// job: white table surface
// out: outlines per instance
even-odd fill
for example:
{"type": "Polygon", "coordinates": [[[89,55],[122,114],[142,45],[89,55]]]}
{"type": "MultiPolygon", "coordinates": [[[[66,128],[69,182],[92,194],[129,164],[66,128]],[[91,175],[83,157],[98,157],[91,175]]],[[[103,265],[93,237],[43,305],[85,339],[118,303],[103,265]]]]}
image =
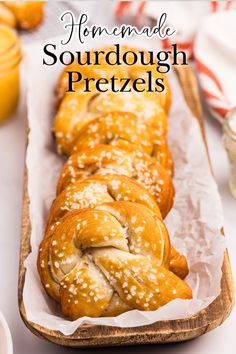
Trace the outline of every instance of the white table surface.
{"type": "MultiPolygon", "coordinates": [[[[17,292],[20,234],[23,178],[25,147],[25,123],[26,109],[23,101],[18,112],[12,120],[0,128],[0,277],[1,281],[0,294],[0,309],[7,319],[13,338],[14,354],[57,354],[77,352],[83,352],[79,349],[75,350],[54,345],[37,338],[26,328],[21,319],[18,311],[17,292]]],[[[215,175],[224,208],[225,220],[224,224],[228,242],[228,247],[231,258],[231,264],[235,275],[236,273],[236,258],[234,254],[236,247],[236,201],[230,195],[227,184],[228,170],[228,164],[221,138],[221,126],[205,112],[205,123],[210,153],[215,175]]],[[[142,347],[129,347],[129,353],[140,353],[144,350],[149,354],[158,352],[167,353],[196,354],[235,354],[235,347],[233,343],[235,338],[236,316],[236,307],[222,326],[207,334],[190,342],[161,346],[157,345],[142,347]]],[[[120,353],[125,349],[120,348],[109,349],[88,349],[86,353],[102,352],[111,354],[120,353]]]]}

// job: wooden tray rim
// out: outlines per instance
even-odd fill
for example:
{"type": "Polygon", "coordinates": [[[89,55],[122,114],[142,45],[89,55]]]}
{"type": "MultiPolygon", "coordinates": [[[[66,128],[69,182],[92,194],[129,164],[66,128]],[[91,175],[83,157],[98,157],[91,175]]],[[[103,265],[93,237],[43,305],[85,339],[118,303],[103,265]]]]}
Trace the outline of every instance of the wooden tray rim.
{"type": "MultiPolygon", "coordinates": [[[[18,294],[19,310],[23,321],[30,331],[39,337],[64,346],[79,347],[93,347],[106,346],[162,343],[184,341],[194,338],[207,332],[217,327],[227,318],[231,311],[234,303],[234,289],[231,269],[227,250],[225,251],[224,260],[222,268],[221,293],[209,306],[190,317],[176,320],[159,321],[147,326],[128,328],[122,328],[106,326],[90,325],[84,325],[80,327],[71,335],[65,336],[61,332],[49,329],[28,321],[26,315],[23,299],[23,291],[25,276],[25,272],[24,261],[30,252],[30,232],[29,209],[29,200],[27,186],[27,169],[25,168],[22,221],[19,274],[18,294]]],[[[207,150],[204,127],[203,126],[202,112],[196,79],[190,66],[174,68],[182,88],[186,100],[190,108],[200,124],[206,149],[207,150]]]]}

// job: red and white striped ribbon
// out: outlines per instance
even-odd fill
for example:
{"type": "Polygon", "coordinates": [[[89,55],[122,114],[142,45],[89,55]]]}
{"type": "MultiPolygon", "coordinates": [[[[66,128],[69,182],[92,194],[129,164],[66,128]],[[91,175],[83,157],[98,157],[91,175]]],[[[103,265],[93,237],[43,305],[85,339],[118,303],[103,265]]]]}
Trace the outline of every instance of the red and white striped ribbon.
{"type": "Polygon", "coordinates": [[[194,49],[195,62],[198,74],[200,85],[211,113],[215,117],[221,122],[223,122],[229,110],[236,106],[236,10],[231,11],[216,12],[205,19],[196,37],[194,49]]]}
{"type": "Polygon", "coordinates": [[[202,62],[199,59],[195,58],[195,61],[198,72],[198,74],[201,84],[202,91],[208,104],[208,106],[214,116],[220,121],[225,118],[230,109],[232,108],[230,104],[226,95],[225,94],[220,82],[215,74],[202,62]]]}

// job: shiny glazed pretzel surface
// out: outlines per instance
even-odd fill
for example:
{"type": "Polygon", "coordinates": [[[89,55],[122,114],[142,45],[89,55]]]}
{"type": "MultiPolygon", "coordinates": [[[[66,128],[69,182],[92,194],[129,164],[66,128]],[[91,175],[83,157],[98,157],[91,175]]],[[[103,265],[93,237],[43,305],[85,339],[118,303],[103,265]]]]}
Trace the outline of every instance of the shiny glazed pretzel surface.
{"type": "MultiPolygon", "coordinates": [[[[119,201],[127,201],[141,204],[147,206],[153,214],[161,220],[163,219],[159,208],[153,197],[138,183],[134,179],[121,175],[107,174],[101,175],[97,174],[81,180],[77,179],[75,183],[69,185],[57,196],[52,205],[50,210],[46,229],[53,229],[55,226],[65,214],[74,209],[93,208],[106,202],[119,201]]],[[[185,257],[182,255],[171,246],[169,269],[182,279],[184,279],[188,273],[188,266],[185,257]]]]}
{"type": "Polygon", "coordinates": [[[134,151],[130,152],[128,148],[120,148],[108,145],[97,145],[93,147],[82,149],[70,157],[64,167],[58,181],[57,192],[60,193],[67,185],[72,184],[77,181],[98,173],[107,174],[113,173],[128,176],[133,178],[145,187],[155,198],[160,208],[163,217],[167,215],[173,204],[174,190],[172,179],[165,169],[156,161],[155,161],[148,155],[140,151],[134,151]]]}
{"type": "Polygon", "coordinates": [[[98,95],[89,106],[89,99],[94,97],[90,94],[75,92],[74,94],[68,93],[62,102],[56,115],[54,125],[54,129],[59,151],[70,155],[76,149],[76,145],[80,139],[81,133],[85,130],[92,126],[98,126],[97,130],[98,134],[103,125],[98,123],[98,119],[102,120],[109,116],[113,117],[113,124],[110,124],[110,131],[117,129],[117,125],[123,129],[123,134],[136,119],[136,126],[145,126],[146,129],[152,142],[152,148],[148,153],[159,161],[165,167],[172,173],[173,165],[171,154],[169,150],[166,136],[167,128],[167,118],[165,113],[156,100],[154,95],[149,93],[116,93],[112,92],[98,95]],[[132,114],[127,112],[134,112],[132,114]],[[125,125],[123,122],[125,118],[125,125]]]}
{"type": "Polygon", "coordinates": [[[139,203],[145,205],[161,220],[162,216],[160,210],[153,197],[138,183],[134,179],[124,176],[126,175],[105,174],[101,175],[97,174],[81,180],[77,179],[75,183],[68,185],[55,199],[51,207],[46,228],[52,227],[52,225],[58,221],[69,211],[73,209],[93,208],[98,205],[108,202],[119,201],[127,201],[139,203]]]}
{"type": "Polygon", "coordinates": [[[62,219],[60,223],[46,233],[39,252],[38,265],[39,271],[46,290],[53,298],[61,303],[62,312],[73,320],[82,316],[114,316],[130,309],[153,310],[176,298],[191,299],[191,290],[186,283],[166,268],[169,260],[170,243],[168,233],[162,221],[152,213],[146,206],[128,202],[110,202],[91,209],[84,209],[67,213],[62,219]]]}

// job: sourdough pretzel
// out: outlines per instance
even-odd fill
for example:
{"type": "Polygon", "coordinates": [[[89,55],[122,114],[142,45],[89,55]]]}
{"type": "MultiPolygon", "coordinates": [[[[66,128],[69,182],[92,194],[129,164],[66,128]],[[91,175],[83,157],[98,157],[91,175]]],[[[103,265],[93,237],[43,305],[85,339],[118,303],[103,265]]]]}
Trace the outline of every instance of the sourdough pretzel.
{"type": "Polygon", "coordinates": [[[145,205],[160,219],[162,219],[159,207],[157,205],[153,197],[138,183],[133,179],[123,175],[108,174],[102,175],[96,174],[81,181],[77,180],[74,184],[69,184],[56,198],[53,203],[50,210],[46,229],[53,226],[57,222],[69,211],[73,209],[93,208],[98,205],[114,201],[127,201],[139,203],[145,205]]]}
{"type": "Polygon", "coordinates": [[[167,145],[166,137],[158,136],[158,130],[154,130],[154,126],[150,126],[137,118],[134,114],[127,112],[114,111],[103,115],[86,124],[80,131],[76,137],[72,150],[75,151],[87,146],[94,146],[97,144],[105,143],[115,145],[125,149],[129,148],[130,151],[141,150],[155,157],[168,172],[171,176],[173,172],[173,163],[171,155],[167,145]]]}
{"type": "MultiPolygon", "coordinates": [[[[49,212],[46,230],[51,229],[52,231],[55,226],[65,214],[74,209],[93,208],[106,202],[119,201],[126,201],[138,203],[149,208],[152,213],[162,221],[162,217],[159,208],[152,196],[138,183],[131,178],[121,175],[108,174],[102,175],[98,174],[85,179],[80,182],[76,182],[67,186],[56,198],[53,203],[49,212]]],[[[169,269],[183,279],[188,275],[188,266],[185,257],[177,252],[172,245],[171,249],[169,269]]]]}
{"type": "Polygon", "coordinates": [[[87,124],[83,128],[77,136],[71,151],[75,152],[85,147],[92,147],[101,144],[110,144],[121,148],[126,147],[131,151],[136,150],[140,150],[150,155],[152,154],[154,147],[151,130],[143,123],[138,120],[137,116],[129,112],[122,112],[117,111],[100,116],[87,124]]]}
{"type": "Polygon", "coordinates": [[[156,161],[155,161],[147,154],[140,151],[136,151],[130,152],[129,148],[122,147],[122,149],[109,145],[100,145],[100,144],[93,147],[83,148],[69,158],[64,167],[58,181],[57,190],[57,194],[58,194],[69,185],[95,174],[109,174],[109,173],[129,176],[133,178],[143,185],[154,197],[160,209],[162,216],[165,217],[171,208],[173,203],[174,193],[174,189],[172,179],[165,169],[156,161]]]}
{"type": "MultiPolygon", "coordinates": [[[[72,97],[70,93],[64,98],[54,121],[54,130],[57,142],[59,152],[70,154],[75,149],[76,143],[84,133],[85,129],[93,130],[93,136],[101,133],[106,120],[110,122],[107,127],[107,135],[116,134],[128,135],[129,139],[133,139],[139,132],[140,140],[147,140],[146,136],[149,135],[149,144],[152,144],[152,148],[147,152],[154,157],[172,174],[173,170],[173,161],[168,146],[166,137],[167,125],[167,119],[163,110],[156,101],[154,96],[149,93],[127,93],[127,98],[123,92],[119,94],[111,92],[109,93],[98,95],[92,100],[95,94],[75,93],[72,97]],[[130,112],[134,111],[135,115],[130,112]],[[104,115],[100,115],[103,111],[104,115]]],[[[138,141],[135,145],[139,145],[138,141]]]]}
{"type": "Polygon", "coordinates": [[[127,202],[111,202],[99,206],[94,209],[85,209],[68,212],[53,230],[49,230],[41,245],[38,260],[38,269],[43,284],[48,294],[61,304],[63,314],[73,320],[83,316],[114,316],[131,309],[148,310],[154,310],[176,298],[190,299],[192,295],[191,290],[185,282],[164,267],[169,260],[169,252],[170,246],[168,233],[162,221],[151,213],[149,208],[143,205],[127,202]]]}

